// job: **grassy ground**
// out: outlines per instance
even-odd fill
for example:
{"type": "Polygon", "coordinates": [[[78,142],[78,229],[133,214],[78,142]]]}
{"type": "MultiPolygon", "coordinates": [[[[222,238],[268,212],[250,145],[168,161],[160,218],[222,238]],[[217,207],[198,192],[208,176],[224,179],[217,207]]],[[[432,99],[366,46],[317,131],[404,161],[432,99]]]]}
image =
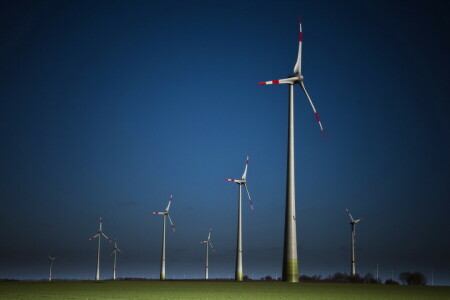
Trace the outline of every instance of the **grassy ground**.
{"type": "Polygon", "coordinates": [[[95,282],[85,281],[81,282],[0,282],[0,299],[347,299],[450,299],[450,287],[412,286],[391,286],[367,284],[306,283],[258,282],[233,282],[169,281],[164,282],[154,281],[113,281],[95,282]]]}

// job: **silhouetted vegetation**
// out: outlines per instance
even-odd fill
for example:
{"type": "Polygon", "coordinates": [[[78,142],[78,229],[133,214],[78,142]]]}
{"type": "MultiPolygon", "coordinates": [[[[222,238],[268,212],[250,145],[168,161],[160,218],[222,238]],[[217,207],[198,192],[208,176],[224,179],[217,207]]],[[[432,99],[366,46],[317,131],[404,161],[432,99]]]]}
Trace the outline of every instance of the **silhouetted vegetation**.
{"type": "Polygon", "coordinates": [[[384,284],[387,285],[399,285],[399,282],[396,281],[392,279],[387,279],[384,284]]]}
{"type": "MultiPolygon", "coordinates": [[[[307,276],[309,275],[302,275],[299,277],[299,281],[304,282],[325,282],[346,283],[361,283],[372,284],[377,283],[376,279],[371,273],[367,273],[363,278],[358,273],[353,276],[342,272],[337,272],[332,275],[330,275],[326,278],[322,278],[321,275],[307,276]]],[[[383,283],[379,278],[378,283],[383,283]]]]}
{"type": "Polygon", "coordinates": [[[427,281],[425,275],[420,272],[401,272],[399,276],[400,281],[404,284],[411,285],[426,285],[427,281]]]}
{"type": "Polygon", "coordinates": [[[0,279],[0,282],[17,282],[21,280],[16,279],[10,279],[6,278],[4,279],[0,279]]]}

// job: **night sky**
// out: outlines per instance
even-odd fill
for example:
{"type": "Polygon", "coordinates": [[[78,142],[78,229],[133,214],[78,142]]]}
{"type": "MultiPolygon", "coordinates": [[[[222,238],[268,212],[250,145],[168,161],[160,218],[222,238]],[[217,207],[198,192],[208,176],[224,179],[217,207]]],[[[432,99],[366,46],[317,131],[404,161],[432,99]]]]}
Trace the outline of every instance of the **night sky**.
{"type": "MultiPolygon", "coordinates": [[[[165,209],[170,193],[174,194],[171,213],[177,233],[167,232],[167,278],[203,277],[205,248],[202,243],[212,226],[212,243],[217,250],[210,255],[210,278],[234,276],[237,218],[237,185],[222,179],[242,177],[246,155],[251,155],[247,179],[255,210],[253,216],[245,196],[243,204],[244,275],[256,277],[281,275],[285,200],[288,94],[288,86],[257,86],[258,82],[279,79],[291,74],[297,57],[298,15],[303,16],[303,73],[307,89],[321,117],[327,136],[324,140],[305,95],[295,86],[296,195],[299,267],[300,274],[330,274],[350,271],[350,224],[345,208],[364,220],[357,225],[356,250],[357,272],[363,275],[379,268],[382,280],[403,271],[422,271],[430,281],[433,269],[435,284],[450,284],[450,23],[446,1],[219,1],[3,1],[0,5],[0,241],[0,278],[39,279],[48,276],[48,255],[57,256],[53,266],[54,278],[94,279],[97,243],[87,239],[98,231],[98,217],[103,216],[104,234],[116,240],[123,254],[118,257],[118,277],[159,277],[163,217],[150,214],[165,209]]],[[[112,245],[102,240],[101,278],[112,277],[112,245]]]]}

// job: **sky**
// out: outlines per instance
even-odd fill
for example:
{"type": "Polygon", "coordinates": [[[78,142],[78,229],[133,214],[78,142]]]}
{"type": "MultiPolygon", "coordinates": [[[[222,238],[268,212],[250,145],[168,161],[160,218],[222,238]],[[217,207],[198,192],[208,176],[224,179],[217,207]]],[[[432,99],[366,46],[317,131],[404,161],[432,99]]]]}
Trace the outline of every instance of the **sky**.
{"type": "MultiPolygon", "coordinates": [[[[449,5],[444,1],[171,1],[5,1],[0,4],[0,241],[0,278],[37,279],[48,277],[48,255],[57,256],[52,268],[54,279],[94,279],[97,243],[87,239],[98,231],[98,218],[102,215],[104,234],[117,241],[122,253],[118,258],[118,277],[159,277],[163,218],[150,212],[164,210],[172,193],[171,215],[177,232],[167,232],[167,278],[203,278],[205,247],[199,242],[205,239],[211,226],[215,252],[210,255],[210,278],[234,276],[237,221],[237,185],[222,179],[241,177],[249,153],[248,186],[254,205],[253,215],[244,194],[243,209],[243,268],[246,275],[256,278],[281,275],[286,181],[288,86],[258,86],[258,82],[284,78],[291,74],[297,57],[298,15],[303,19],[303,52],[302,71],[306,87],[320,115],[327,136],[324,140],[305,95],[295,86],[295,141],[296,197],[299,273],[308,275],[350,272],[350,226],[345,207],[362,220],[356,227],[356,271],[362,275],[376,272],[377,263],[382,280],[404,271],[421,271],[435,284],[450,285],[450,120],[450,66],[449,5]]],[[[112,245],[102,240],[101,278],[112,277],[112,245]]]]}

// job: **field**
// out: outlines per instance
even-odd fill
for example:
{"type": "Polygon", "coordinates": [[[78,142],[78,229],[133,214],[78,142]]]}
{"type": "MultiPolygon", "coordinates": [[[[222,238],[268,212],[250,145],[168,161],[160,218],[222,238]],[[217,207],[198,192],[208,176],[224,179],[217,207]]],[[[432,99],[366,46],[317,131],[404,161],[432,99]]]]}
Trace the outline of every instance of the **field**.
{"type": "Polygon", "coordinates": [[[0,299],[450,299],[450,287],[412,286],[394,286],[359,284],[313,283],[254,282],[229,282],[177,281],[168,281],[164,282],[154,281],[104,281],[98,282],[84,281],[62,282],[56,281],[52,282],[0,282],[0,299]]]}

